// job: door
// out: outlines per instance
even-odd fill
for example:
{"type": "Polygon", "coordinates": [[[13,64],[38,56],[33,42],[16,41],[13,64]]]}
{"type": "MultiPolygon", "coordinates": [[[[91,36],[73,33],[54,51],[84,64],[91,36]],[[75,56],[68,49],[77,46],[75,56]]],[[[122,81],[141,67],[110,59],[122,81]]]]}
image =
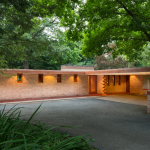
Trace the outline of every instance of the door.
{"type": "Polygon", "coordinates": [[[89,94],[97,94],[97,76],[95,75],[89,75],[89,94]]]}
{"type": "Polygon", "coordinates": [[[130,92],[130,75],[126,75],[126,92],[130,92]]]}

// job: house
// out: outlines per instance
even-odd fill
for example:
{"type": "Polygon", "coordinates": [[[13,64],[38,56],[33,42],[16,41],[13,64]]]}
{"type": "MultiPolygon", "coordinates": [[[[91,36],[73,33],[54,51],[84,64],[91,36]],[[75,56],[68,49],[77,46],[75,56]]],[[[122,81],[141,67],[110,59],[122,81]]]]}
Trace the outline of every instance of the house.
{"type": "Polygon", "coordinates": [[[9,100],[25,99],[29,99],[57,97],[78,96],[82,96],[92,94],[97,95],[95,94],[102,95],[120,93],[138,93],[142,94],[146,93],[149,88],[150,67],[134,68],[109,69],[107,70],[96,70],[92,67],[80,66],[61,66],[61,70],[43,70],[21,69],[10,69],[4,70],[5,74],[12,75],[11,79],[6,76],[0,75],[0,101],[9,100]]]}

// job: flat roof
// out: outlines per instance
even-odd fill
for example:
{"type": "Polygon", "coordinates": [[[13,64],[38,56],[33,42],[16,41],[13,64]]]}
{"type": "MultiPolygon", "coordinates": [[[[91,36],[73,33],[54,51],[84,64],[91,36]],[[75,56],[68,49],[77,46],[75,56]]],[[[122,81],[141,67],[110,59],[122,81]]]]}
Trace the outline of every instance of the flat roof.
{"type": "Polygon", "coordinates": [[[80,66],[71,66],[61,65],[61,71],[82,71],[80,70],[85,71],[94,71],[94,67],[92,66],[84,66],[86,65],[80,66]]]}
{"type": "Polygon", "coordinates": [[[125,68],[113,69],[101,70],[87,71],[86,70],[85,74],[92,75],[150,75],[150,67],[137,67],[133,68],[125,68]]]}
{"type": "Polygon", "coordinates": [[[68,71],[54,70],[41,70],[27,69],[7,69],[2,71],[4,71],[4,73],[13,73],[11,74],[16,73],[31,74],[81,74],[85,75],[85,71],[80,70],[82,71],[68,71]]]}
{"type": "Polygon", "coordinates": [[[150,75],[150,67],[140,67],[136,68],[137,67],[133,68],[123,68],[115,69],[99,70],[89,70],[91,71],[81,70],[76,71],[74,70],[67,70],[69,71],[65,70],[66,71],[62,70],[42,70],[26,69],[7,69],[3,70],[5,74],[6,73],[12,73],[17,74],[15,73],[31,74],[73,74],[90,75],[150,75]]]}

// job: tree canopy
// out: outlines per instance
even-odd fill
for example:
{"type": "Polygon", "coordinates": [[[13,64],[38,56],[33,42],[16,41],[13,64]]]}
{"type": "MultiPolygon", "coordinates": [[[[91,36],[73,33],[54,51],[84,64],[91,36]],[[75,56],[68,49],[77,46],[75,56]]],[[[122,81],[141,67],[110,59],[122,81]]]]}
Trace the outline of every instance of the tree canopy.
{"type": "Polygon", "coordinates": [[[117,58],[113,59],[112,56],[112,52],[110,52],[110,53],[106,55],[107,54],[103,54],[99,56],[97,56],[95,57],[94,68],[97,70],[113,69],[124,68],[128,68],[132,67],[130,68],[134,67],[134,66],[136,62],[130,64],[126,59],[119,55],[118,54],[117,58]]]}
{"type": "Polygon", "coordinates": [[[67,35],[68,35],[68,38],[76,40],[83,38],[83,53],[88,57],[96,55],[102,55],[103,51],[109,53],[112,49],[107,45],[112,42],[116,43],[116,47],[113,50],[113,58],[119,54],[127,55],[129,60],[132,61],[136,59],[140,55],[143,50],[143,46],[150,42],[150,0],[130,0],[132,1],[124,0],[87,0],[86,2],[78,5],[78,8],[70,13],[71,17],[69,18],[64,16],[61,22],[64,25],[69,27],[67,35]]]}
{"type": "Polygon", "coordinates": [[[33,69],[60,69],[60,65],[61,65],[69,63],[75,64],[74,63],[81,59],[79,55],[81,52],[81,50],[78,43],[69,41],[66,40],[64,32],[60,30],[59,22],[55,20],[55,18],[51,19],[45,18],[39,18],[41,19],[36,18],[35,20],[39,23],[29,31],[31,32],[26,32],[21,36],[20,37],[20,44],[19,42],[15,44],[12,45],[11,48],[7,49],[7,53],[4,55],[7,56],[8,54],[7,55],[8,51],[11,56],[12,57],[5,57],[5,61],[6,60],[9,67],[12,68],[20,67],[26,69],[32,68],[33,69]],[[18,49],[17,53],[19,53],[19,49],[22,53],[23,54],[20,54],[19,60],[14,58],[16,54],[16,53],[17,48],[18,49]]]}
{"type": "Polygon", "coordinates": [[[57,55],[60,54],[57,50],[58,50],[58,44],[60,52],[64,54],[65,48],[60,47],[58,40],[58,36],[54,38],[43,32],[47,26],[56,33],[58,23],[56,22],[57,18],[61,18],[66,10],[70,10],[74,8],[74,0],[69,1],[65,0],[57,1],[59,0],[23,0],[18,2],[17,0],[2,0],[0,3],[0,68],[9,68],[8,64],[14,68],[13,63],[17,64],[20,61],[24,61],[24,65],[26,69],[29,68],[28,62],[31,58],[39,56],[46,56],[48,57],[51,53],[51,59],[53,55],[57,51],[57,55]]]}
{"type": "MultiPolygon", "coordinates": [[[[99,56],[105,53],[113,52],[112,53],[113,58],[119,55],[126,55],[129,61],[135,62],[136,59],[141,59],[142,53],[150,41],[150,0],[134,0],[130,1],[124,0],[61,0],[23,0],[18,2],[17,0],[1,0],[0,3],[0,68],[8,68],[9,66],[14,67],[18,66],[18,62],[23,62],[26,69],[27,68],[41,68],[45,65],[47,69],[51,69],[52,64],[57,69],[59,69],[58,65],[72,62],[74,64],[82,58],[84,64],[88,63],[91,64],[95,55],[99,56]],[[58,24],[57,20],[60,20],[61,25],[68,30],[64,33],[56,27],[58,24]],[[48,27],[54,33],[50,36],[43,31],[48,27]],[[81,54],[80,42],[72,42],[68,40],[82,41],[82,51],[83,57],[81,54]],[[115,43],[113,47],[108,46],[113,43],[115,43]],[[40,65],[37,60],[42,60],[40,65]],[[65,35],[68,39],[66,40],[65,35]],[[86,57],[90,59],[85,59],[86,57]]],[[[138,61],[139,65],[140,61],[138,61]]]]}
{"type": "Polygon", "coordinates": [[[150,42],[148,45],[144,47],[144,51],[142,51],[142,53],[138,59],[136,61],[136,66],[143,67],[149,67],[150,65],[150,42]]]}

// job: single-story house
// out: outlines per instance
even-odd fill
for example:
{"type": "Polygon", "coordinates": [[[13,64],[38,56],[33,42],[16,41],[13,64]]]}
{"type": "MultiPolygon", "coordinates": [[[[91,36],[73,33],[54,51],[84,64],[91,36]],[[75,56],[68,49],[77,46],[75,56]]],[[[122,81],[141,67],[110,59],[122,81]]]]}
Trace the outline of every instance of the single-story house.
{"type": "Polygon", "coordinates": [[[61,70],[43,70],[21,69],[7,69],[2,71],[9,75],[13,76],[9,78],[6,76],[0,75],[0,101],[9,100],[43,98],[57,97],[78,96],[90,95],[94,94],[103,95],[119,93],[138,93],[142,94],[147,93],[149,87],[150,67],[130,68],[111,69],[105,70],[94,70],[94,67],[78,66],[61,66],[61,70]]]}

